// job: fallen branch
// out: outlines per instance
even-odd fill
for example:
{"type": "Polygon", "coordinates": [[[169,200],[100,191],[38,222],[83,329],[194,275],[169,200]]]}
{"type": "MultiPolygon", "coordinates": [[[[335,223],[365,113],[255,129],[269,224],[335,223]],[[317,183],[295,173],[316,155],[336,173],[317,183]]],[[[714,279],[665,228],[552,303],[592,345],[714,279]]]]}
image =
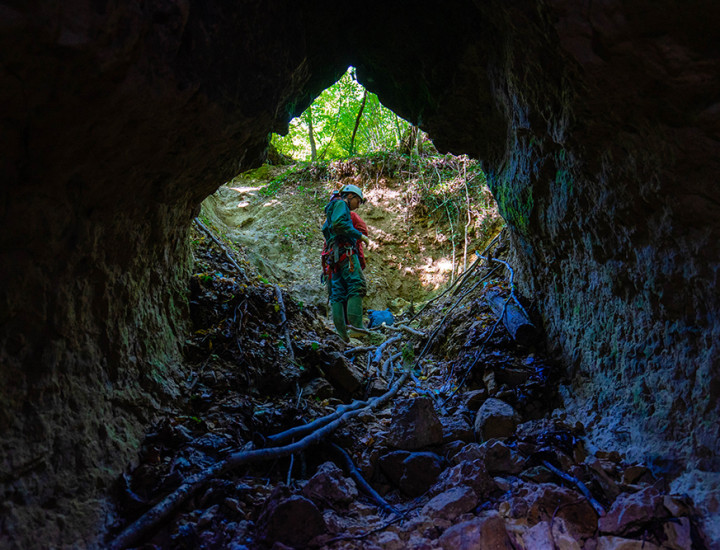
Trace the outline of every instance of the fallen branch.
{"type": "Polygon", "coordinates": [[[561,471],[546,460],[542,460],[542,465],[564,480],[575,485],[585,497],[600,517],[604,516],[606,512],[603,507],[592,495],[588,489],[580,480],[561,471]]]}
{"type": "Polygon", "coordinates": [[[364,334],[371,335],[382,336],[381,333],[363,328],[356,327],[352,325],[348,324],[347,325],[347,330],[349,331],[353,331],[364,334]]]}
{"type": "Polygon", "coordinates": [[[527,316],[525,310],[518,306],[516,301],[511,301],[512,296],[506,299],[497,290],[489,290],[485,296],[485,300],[487,301],[497,318],[501,319],[511,337],[520,344],[526,346],[531,344],[537,340],[538,334],[537,329],[527,316]]]}
{"type": "Polygon", "coordinates": [[[295,361],[295,358],[292,346],[292,342],[290,336],[289,328],[286,315],[285,308],[282,296],[282,292],[278,284],[274,284],[276,295],[280,309],[279,310],[281,321],[280,327],[283,331],[287,350],[290,356],[291,363],[295,361]]]}
{"type": "Polygon", "coordinates": [[[225,244],[220,241],[214,234],[200,219],[196,217],[194,221],[198,227],[210,237],[220,248],[224,253],[227,258],[231,263],[237,270],[241,275],[245,276],[245,272],[239,265],[228,250],[225,244]]]}
{"type": "Polygon", "coordinates": [[[488,335],[484,338],[480,349],[476,352],[474,360],[466,370],[462,378],[458,383],[456,387],[447,397],[442,403],[442,407],[448,402],[463,385],[467,377],[477,363],[487,343],[494,333],[501,320],[499,317],[492,327],[488,335]]]}
{"type": "Polygon", "coordinates": [[[381,396],[371,399],[366,407],[346,412],[338,418],[308,435],[299,441],[285,446],[236,452],[224,460],[190,477],[177,489],[123,531],[110,545],[111,550],[121,550],[134,545],[160,523],[169,517],[193,494],[209,480],[245,464],[280,458],[297,453],[320,441],[348,422],[352,418],[364,412],[378,408],[394,397],[410,376],[407,370],[395,386],[381,396]]]}
{"type": "Polygon", "coordinates": [[[478,281],[467,291],[459,297],[453,305],[449,308],[435,329],[434,329],[418,357],[418,359],[422,358],[437,335],[451,312],[456,308],[463,299],[471,293],[483,282],[491,276],[495,270],[488,273],[478,281]]]}
{"type": "Polygon", "coordinates": [[[399,325],[395,326],[383,324],[378,328],[383,328],[391,331],[400,332],[405,332],[409,334],[424,337],[427,335],[424,332],[414,329],[406,325],[399,325]]]}
{"type": "Polygon", "coordinates": [[[411,322],[415,319],[432,303],[438,300],[457,286],[457,289],[452,293],[456,295],[468,279],[470,275],[479,265],[480,259],[486,259],[483,257],[499,240],[499,238],[502,233],[502,231],[493,238],[493,239],[481,253],[475,252],[478,257],[462,276],[454,281],[448,288],[439,295],[425,303],[423,307],[407,322],[411,322]]]}
{"type": "Polygon", "coordinates": [[[495,258],[490,258],[482,256],[478,254],[478,258],[479,257],[488,261],[492,260],[503,265],[510,272],[509,283],[510,291],[510,295],[512,299],[524,314],[525,316],[529,318],[528,314],[518,300],[515,294],[514,275],[514,271],[510,265],[506,262],[502,260],[495,258]]]}
{"type": "Polygon", "coordinates": [[[342,458],[345,464],[345,468],[361,490],[362,490],[376,502],[383,512],[390,514],[400,514],[400,512],[386,501],[364,478],[353,462],[352,459],[345,449],[334,443],[331,443],[332,447],[342,458]]]}

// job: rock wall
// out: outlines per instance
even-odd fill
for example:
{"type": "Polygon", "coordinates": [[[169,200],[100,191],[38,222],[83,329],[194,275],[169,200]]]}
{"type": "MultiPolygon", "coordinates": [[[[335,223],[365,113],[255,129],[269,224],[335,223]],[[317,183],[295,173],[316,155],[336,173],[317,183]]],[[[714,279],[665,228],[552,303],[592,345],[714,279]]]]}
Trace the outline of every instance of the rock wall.
{"type": "Polygon", "coordinates": [[[0,439],[0,545],[91,543],[104,530],[102,500],[123,466],[134,455],[139,435],[157,410],[173,397],[186,318],[187,228],[200,201],[236,172],[260,162],[270,130],[279,131],[352,62],[365,84],[389,106],[429,131],[439,148],[484,158],[494,193],[511,228],[524,292],[538,301],[549,337],[572,370],[568,403],[586,417],[602,410],[590,427],[595,437],[618,436],[631,455],[654,453],[666,470],[685,457],[701,470],[717,472],[718,368],[718,240],[720,136],[718,7],[710,1],[672,2],[482,2],[434,3],[369,2],[361,8],[343,3],[157,0],[129,3],[48,0],[41,3],[0,2],[0,133],[3,145],[0,205],[0,439]]]}

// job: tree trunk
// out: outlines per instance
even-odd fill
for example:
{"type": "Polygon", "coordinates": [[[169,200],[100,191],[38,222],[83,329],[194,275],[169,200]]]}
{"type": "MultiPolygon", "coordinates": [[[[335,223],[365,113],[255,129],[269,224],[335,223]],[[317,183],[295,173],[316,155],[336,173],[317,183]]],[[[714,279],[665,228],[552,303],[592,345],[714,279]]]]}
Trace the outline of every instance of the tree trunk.
{"type": "Polygon", "coordinates": [[[349,151],[348,155],[351,156],[353,154],[354,144],[355,138],[366,102],[367,98],[367,90],[365,90],[360,108],[357,115],[354,128],[352,135],[349,151]]]}
{"type": "Polygon", "coordinates": [[[311,106],[309,106],[306,112],[308,127],[309,139],[311,150],[311,159],[313,162],[317,160],[317,149],[315,140],[314,135],[311,106]]]}
{"type": "Polygon", "coordinates": [[[537,329],[528,318],[522,309],[511,299],[509,301],[497,291],[492,290],[487,292],[485,298],[488,303],[497,317],[502,316],[502,321],[513,339],[521,345],[529,345],[533,343],[537,340],[539,334],[537,329]]]}
{"type": "Polygon", "coordinates": [[[404,135],[401,141],[400,149],[400,153],[410,155],[415,148],[416,143],[418,134],[418,127],[413,125],[406,130],[404,135]]]}

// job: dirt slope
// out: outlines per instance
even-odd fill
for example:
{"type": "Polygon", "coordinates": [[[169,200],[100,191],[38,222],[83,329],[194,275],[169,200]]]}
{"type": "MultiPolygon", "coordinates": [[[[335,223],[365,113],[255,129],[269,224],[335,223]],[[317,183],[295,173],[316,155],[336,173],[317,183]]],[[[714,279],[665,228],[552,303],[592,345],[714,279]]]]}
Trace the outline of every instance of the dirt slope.
{"type": "MultiPolygon", "coordinates": [[[[340,182],[305,181],[301,186],[287,185],[271,192],[267,182],[289,168],[278,167],[263,171],[262,178],[249,174],[223,186],[203,203],[202,213],[231,240],[251,250],[249,258],[263,277],[287,287],[304,304],[325,308],[327,294],[320,280],[320,253],[323,241],[320,229],[324,220],[323,208],[333,190],[341,186],[340,182]]],[[[366,254],[368,262],[365,272],[368,283],[368,295],[364,304],[366,309],[388,309],[398,314],[411,304],[426,300],[449,279],[452,268],[452,247],[443,234],[435,230],[426,217],[420,217],[413,205],[417,200],[402,181],[382,177],[366,182],[356,176],[342,181],[355,183],[363,187],[367,201],[357,212],[368,224],[371,242],[366,254]]],[[[457,264],[462,264],[463,258],[459,249],[457,264]]]]}

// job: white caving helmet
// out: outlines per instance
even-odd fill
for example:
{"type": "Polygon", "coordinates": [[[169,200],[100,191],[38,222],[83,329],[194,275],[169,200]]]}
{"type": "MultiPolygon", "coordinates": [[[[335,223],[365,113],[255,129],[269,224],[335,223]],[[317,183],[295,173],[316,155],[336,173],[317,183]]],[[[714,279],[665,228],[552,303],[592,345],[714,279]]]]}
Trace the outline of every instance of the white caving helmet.
{"type": "Polygon", "coordinates": [[[359,196],[361,200],[361,203],[364,203],[365,201],[362,191],[359,187],[353,184],[348,184],[343,187],[340,192],[342,196],[347,193],[353,193],[359,196]]]}

